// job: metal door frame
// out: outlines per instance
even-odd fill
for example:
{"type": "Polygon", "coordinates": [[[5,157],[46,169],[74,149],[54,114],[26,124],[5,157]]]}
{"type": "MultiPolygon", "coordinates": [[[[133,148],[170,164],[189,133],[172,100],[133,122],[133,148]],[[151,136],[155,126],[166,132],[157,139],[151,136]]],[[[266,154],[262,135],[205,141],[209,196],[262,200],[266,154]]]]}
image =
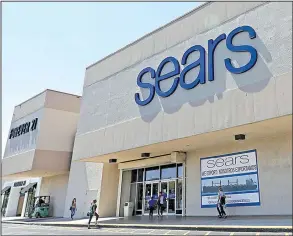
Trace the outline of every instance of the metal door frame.
{"type": "Polygon", "coordinates": [[[177,184],[176,179],[168,179],[160,181],[160,185],[158,186],[160,186],[159,191],[162,191],[161,186],[162,183],[167,183],[167,199],[168,199],[169,195],[170,184],[169,183],[173,181],[175,184],[175,212],[173,213],[169,213],[169,202],[168,202],[169,200],[167,200],[167,204],[166,212],[163,213],[166,215],[176,215],[177,205],[177,184]]]}
{"type": "MultiPolygon", "coordinates": [[[[158,184],[158,195],[160,191],[160,182],[159,180],[155,180],[153,181],[145,181],[143,185],[143,191],[144,189],[143,194],[143,211],[142,215],[148,215],[149,213],[150,212],[145,212],[145,202],[146,204],[145,196],[146,186],[147,184],[151,184],[151,197],[153,194],[153,184],[158,184]]],[[[158,214],[154,212],[154,215],[156,215],[158,214]]]]}

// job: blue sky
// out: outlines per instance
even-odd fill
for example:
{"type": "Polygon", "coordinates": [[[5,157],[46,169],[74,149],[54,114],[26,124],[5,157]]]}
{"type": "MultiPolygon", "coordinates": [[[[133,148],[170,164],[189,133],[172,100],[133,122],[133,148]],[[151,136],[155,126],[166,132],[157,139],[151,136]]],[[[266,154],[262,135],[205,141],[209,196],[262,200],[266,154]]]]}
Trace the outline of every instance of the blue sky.
{"type": "Polygon", "coordinates": [[[84,77],[85,68],[93,63],[144,35],[193,9],[203,3],[189,2],[173,2],[113,3],[98,2],[78,3],[48,3],[20,3],[2,3],[2,10],[2,51],[2,72],[2,147],[4,151],[14,107],[20,103],[48,88],[81,95],[84,77]]]}

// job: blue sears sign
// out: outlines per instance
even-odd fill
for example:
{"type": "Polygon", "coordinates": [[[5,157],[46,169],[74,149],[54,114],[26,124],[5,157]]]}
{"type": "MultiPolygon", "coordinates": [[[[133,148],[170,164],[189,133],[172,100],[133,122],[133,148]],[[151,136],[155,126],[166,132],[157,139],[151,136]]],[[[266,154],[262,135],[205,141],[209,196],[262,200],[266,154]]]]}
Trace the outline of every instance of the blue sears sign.
{"type": "MultiPolygon", "coordinates": [[[[167,57],[160,63],[156,71],[150,67],[143,69],[139,74],[137,78],[137,84],[140,88],[149,89],[149,95],[145,100],[141,100],[139,92],[135,94],[135,100],[138,105],[143,106],[148,105],[153,99],[156,92],[161,97],[167,97],[173,94],[177,88],[179,83],[183,89],[187,90],[195,88],[199,84],[206,84],[205,54],[206,54],[205,48],[200,45],[196,45],[189,48],[183,55],[181,61],[181,65],[185,66],[183,70],[181,71],[179,63],[177,59],[173,57],[167,57]],[[191,70],[199,66],[199,75],[190,83],[185,83],[185,75],[191,70]],[[166,91],[162,91],[160,87],[160,82],[174,76],[176,76],[170,89],[166,91]],[[200,54],[199,59],[190,64],[186,65],[189,55],[197,50],[200,54]],[[141,80],[146,73],[150,74],[151,78],[155,79],[155,86],[149,83],[143,82],[141,80]],[[164,67],[167,63],[172,63],[174,66],[174,70],[165,74],[161,74],[164,67]]],[[[250,60],[246,65],[236,68],[233,66],[230,58],[224,59],[225,66],[228,71],[234,74],[238,74],[243,73],[251,69],[257,63],[257,52],[255,48],[249,45],[233,45],[233,38],[238,34],[242,32],[248,32],[250,39],[256,38],[256,32],[251,26],[243,26],[235,29],[226,36],[226,34],[222,34],[214,40],[208,40],[208,81],[214,81],[214,53],[217,46],[220,42],[226,39],[226,48],[233,52],[246,52],[250,53],[250,60]]]]}

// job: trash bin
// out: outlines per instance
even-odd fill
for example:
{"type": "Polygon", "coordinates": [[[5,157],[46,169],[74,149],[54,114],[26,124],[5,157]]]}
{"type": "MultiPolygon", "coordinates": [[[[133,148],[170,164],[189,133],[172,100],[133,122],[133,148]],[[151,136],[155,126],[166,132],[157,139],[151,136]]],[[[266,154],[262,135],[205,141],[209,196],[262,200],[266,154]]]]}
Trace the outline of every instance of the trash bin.
{"type": "Polygon", "coordinates": [[[125,202],[124,207],[124,217],[127,217],[132,216],[134,205],[132,202],[125,202]]]}

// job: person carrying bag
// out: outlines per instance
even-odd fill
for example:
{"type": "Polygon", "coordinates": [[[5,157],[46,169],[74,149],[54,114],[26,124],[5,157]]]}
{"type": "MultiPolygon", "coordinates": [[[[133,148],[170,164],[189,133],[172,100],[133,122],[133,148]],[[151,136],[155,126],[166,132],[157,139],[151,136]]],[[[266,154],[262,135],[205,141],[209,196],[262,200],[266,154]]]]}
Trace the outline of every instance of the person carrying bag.
{"type": "Polygon", "coordinates": [[[93,217],[94,216],[96,217],[95,226],[97,226],[97,222],[99,217],[98,213],[96,211],[97,207],[96,202],[98,201],[94,200],[93,200],[91,204],[89,212],[88,211],[87,216],[89,216],[88,229],[90,229],[90,224],[93,217]]]}

